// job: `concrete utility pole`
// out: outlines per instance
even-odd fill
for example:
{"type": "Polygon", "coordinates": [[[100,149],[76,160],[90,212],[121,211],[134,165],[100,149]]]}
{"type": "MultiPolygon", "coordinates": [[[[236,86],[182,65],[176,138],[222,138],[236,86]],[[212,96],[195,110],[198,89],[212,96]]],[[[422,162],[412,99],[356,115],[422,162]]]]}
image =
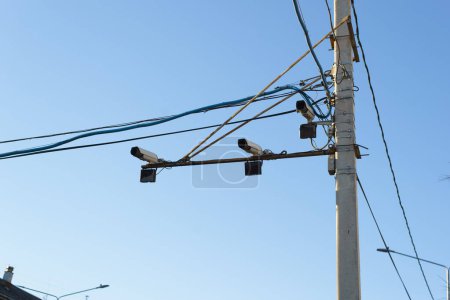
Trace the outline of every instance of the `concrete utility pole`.
{"type": "MultiPolygon", "coordinates": [[[[353,74],[353,60],[351,40],[347,26],[341,26],[335,32],[336,38],[334,49],[334,57],[336,74],[335,79],[335,121],[336,129],[335,134],[336,148],[336,225],[337,243],[336,247],[337,253],[337,300],[361,300],[360,286],[359,245],[358,216],[356,170],[356,160],[354,148],[355,140],[354,109],[353,74]]],[[[334,0],[334,23],[338,23],[351,12],[350,0],[334,0]]]]}

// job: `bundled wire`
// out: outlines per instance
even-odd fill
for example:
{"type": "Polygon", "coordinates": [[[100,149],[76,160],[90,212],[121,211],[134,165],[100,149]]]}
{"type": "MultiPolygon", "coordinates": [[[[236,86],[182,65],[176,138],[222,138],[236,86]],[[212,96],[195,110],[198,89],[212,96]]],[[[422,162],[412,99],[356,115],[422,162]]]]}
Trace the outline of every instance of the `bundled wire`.
{"type": "MultiPolygon", "coordinates": [[[[286,95],[290,96],[294,95],[297,91],[293,93],[285,93],[282,95],[275,95],[283,91],[293,90],[293,85],[287,85],[283,86],[277,87],[275,89],[261,93],[256,100],[254,96],[249,96],[238,100],[228,101],[202,107],[178,114],[169,116],[156,118],[145,120],[125,123],[100,127],[103,130],[95,130],[96,128],[82,130],[34,137],[4,141],[5,142],[15,141],[29,139],[49,137],[68,134],[70,133],[81,132],[82,134],[78,135],[50,144],[24,149],[12,151],[4,153],[0,153],[0,158],[30,153],[43,151],[59,147],[60,146],[81,139],[93,136],[108,134],[131,130],[141,128],[153,126],[167,122],[193,114],[202,113],[217,109],[224,108],[247,105],[250,100],[259,101],[266,99],[271,99],[281,97],[286,95]]],[[[303,91],[303,95],[307,95],[303,91]]]]}
{"type": "MultiPolygon", "coordinates": [[[[28,137],[11,139],[7,140],[0,140],[0,144],[13,143],[15,142],[26,141],[37,139],[41,139],[73,134],[89,132],[104,129],[123,127],[132,125],[137,124],[155,121],[161,120],[167,118],[174,116],[172,115],[166,116],[146,119],[142,120],[128,122],[91,128],[78,130],[68,131],[56,133],[28,137]]],[[[254,102],[259,102],[261,101],[280,98],[285,96],[291,93],[296,93],[294,92],[289,92],[287,93],[283,93],[272,95],[267,95],[259,98],[254,102]]],[[[203,113],[219,109],[235,107],[243,105],[245,103],[240,103],[241,104],[219,106],[208,110],[203,111],[203,113]]]]}
{"type": "MultiPolygon", "coordinates": [[[[80,145],[70,147],[66,147],[33,152],[6,157],[0,158],[2,160],[34,155],[57,152],[80,149],[110,145],[128,142],[159,137],[191,132],[203,130],[217,127],[222,124],[215,124],[206,126],[187,129],[175,131],[156,134],[137,137],[106,142],[80,145]]],[[[293,113],[297,110],[290,110],[273,114],[262,116],[252,119],[246,119],[230,122],[228,125],[238,124],[246,122],[250,120],[259,120],[282,116],[293,113]]]]}

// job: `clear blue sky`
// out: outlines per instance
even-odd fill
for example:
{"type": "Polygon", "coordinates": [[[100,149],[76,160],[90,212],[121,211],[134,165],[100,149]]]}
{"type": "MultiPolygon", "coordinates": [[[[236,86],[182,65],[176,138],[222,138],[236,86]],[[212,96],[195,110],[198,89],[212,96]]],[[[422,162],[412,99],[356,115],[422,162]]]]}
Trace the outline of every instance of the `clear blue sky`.
{"type": "MultiPolygon", "coordinates": [[[[14,282],[58,295],[102,284],[111,284],[110,288],[90,293],[90,299],[218,300],[335,299],[335,215],[334,178],[327,174],[326,157],[267,162],[254,188],[199,189],[192,169],[184,168],[163,171],[153,185],[139,183],[140,162],[129,154],[130,147],[140,145],[172,160],[178,159],[208,132],[187,134],[118,145],[0,161],[3,236],[0,259],[0,267],[16,266],[14,282]]],[[[0,2],[0,95],[3,107],[0,113],[1,139],[7,139],[97,126],[177,113],[200,106],[254,94],[306,50],[306,43],[296,19],[291,1],[27,1],[5,0],[0,2]]],[[[448,0],[431,1],[357,1],[363,40],[401,192],[420,256],[450,265],[450,230],[448,224],[450,182],[441,180],[444,175],[450,174],[447,79],[450,66],[448,59],[448,0]]],[[[390,248],[408,253],[412,251],[387,165],[362,63],[355,64],[355,80],[360,89],[356,96],[357,142],[370,148],[370,156],[358,161],[359,172],[390,248]]],[[[364,299],[407,299],[387,256],[374,251],[383,245],[361,196],[359,202],[362,295],[364,299]]],[[[312,149],[308,142],[298,139],[298,127],[303,121],[297,114],[255,123],[238,132],[233,138],[249,137],[274,151],[304,151],[312,149]]],[[[190,117],[156,127],[89,139],[74,143],[98,142],[181,129],[223,121],[235,109],[228,109],[190,117]]],[[[301,1],[312,39],[316,41],[330,29],[324,1],[301,1]]],[[[395,258],[414,299],[425,299],[429,297],[416,263],[408,259],[395,258]]],[[[436,299],[444,297],[444,271],[436,267],[423,265],[436,299]]],[[[289,83],[318,74],[309,57],[279,83],[289,83]]],[[[325,43],[317,52],[325,68],[331,67],[332,54],[325,43]]],[[[50,142],[31,141],[0,146],[1,152],[50,142]]],[[[265,105],[257,104],[242,116],[251,116],[265,105]]],[[[227,171],[242,172],[243,166],[238,165],[227,171]]],[[[279,109],[293,109],[293,100],[279,109]]],[[[83,293],[71,299],[85,299],[83,293]]]]}

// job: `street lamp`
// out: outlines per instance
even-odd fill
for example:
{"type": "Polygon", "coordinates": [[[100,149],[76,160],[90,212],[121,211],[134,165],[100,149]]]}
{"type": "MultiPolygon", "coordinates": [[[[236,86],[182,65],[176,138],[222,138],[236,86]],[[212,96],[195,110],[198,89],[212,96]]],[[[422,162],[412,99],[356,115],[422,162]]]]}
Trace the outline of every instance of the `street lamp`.
{"type": "Polygon", "coordinates": [[[65,297],[81,293],[97,289],[101,289],[109,287],[109,285],[105,285],[101,284],[99,286],[92,288],[79,291],[66,294],[59,296],[58,296],[48,293],[30,288],[23,286],[18,285],[18,287],[39,293],[44,294],[44,295],[53,297],[58,300],[64,297],[65,297]]]}
{"type": "Polygon", "coordinates": [[[449,280],[450,267],[445,265],[428,260],[420,258],[418,258],[414,256],[398,252],[393,250],[388,247],[386,248],[380,248],[376,250],[379,252],[388,253],[392,253],[411,258],[435,265],[442,267],[446,269],[446,300],[450,300],[450,288],[449,284],[450,278],[449,280]]]}

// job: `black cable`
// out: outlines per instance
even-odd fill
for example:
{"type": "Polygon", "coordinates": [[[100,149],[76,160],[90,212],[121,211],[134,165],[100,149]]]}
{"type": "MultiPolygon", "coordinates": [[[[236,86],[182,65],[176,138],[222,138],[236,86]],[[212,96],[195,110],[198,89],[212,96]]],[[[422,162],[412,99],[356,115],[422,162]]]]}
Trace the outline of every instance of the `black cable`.
{"type": "Polygon", "coordinates": [[[401,208],[411,243],[413,247],[415,255],[421,271],[423,277],[431,297],[434,300],[434,298],[429,285],[421,263],[419,257],[409,224],[406,214],[406,212],[401,199],[400,193],[395,174],[387,143],[385,136],[384,130],[382,125],[379,110],[377,104],[375,95],[371,80],[370,72],[367,64],[364,49],[360,39],[358,19],[354,3],[354,0],[351,0],[351,3],[356,26],[356,35],[359,46],[360,47],[364,64],[367,75],[369,86],[371,91],[373,104],[376,112],[378,124],[380,129],[386,155],[388,160],[391,173],[395,187],[398,200],[399,204],[401,208]]]}
{"type": "MultiPolygon", "coordinates": [[[[254,103],[271,99],[276,99],[291,95],[297,93],[295,92],[285,92],[287,93],[283,93],[274,95],[265,96],[257,99],[252,102],[254,103]]],[[[208,109],[207,111],[203,111],[206,112],[211,111],[219,109],[226,108],[237,107],[242,106],[246,104],[246,102],[242,103],[233,105],[226,105],[208,109]]]]}
{"type": "Polygon", "coordinates": [[[300,24],[303,30],[308,46],[310,51],[319,70],[324,88],[326,89],[326,93],[328,98],[331,98],[331,93],[327,85],[326,78],[322,67],[316,55],[309,36],[309,33],[302,15],[301,9],[299,4],[297,0],[293,0],[293,2],[296,14],[300,24]]]}
{"type": "MultiPolygon", "coordinates": [[[[0,141],[0,144],[3,144],[16,142],[36,139],[40,139],[60,136],[73,134],[82,133],[104,129],[129,126],[142,123],[156,121],[171,117],[173,116],[171,115],[166,116],[142,120],[116,124],[86,129],[78,130],[42,135],[23,138],[19,138],[7,140],[0,141]]],[[[296,92],[289,92],[287,93],[281,93],[281,94],[265,96],[257,99],[253,102],[257,102],[265,100],[281,98],[296,92]]],[[[244,105],[245,103],[233,105],[226,105],[206,110],[203,112],[212,111],[218,109],[236,107],[244,105]]]]}
{"type": "Polygon", "coordinates": [[[74,134],[79,133],[83,133],[97,130],[121,127],[137,124],[146,122],[157,121],[171,116],[163,116],[165,117],[160,117],[142,120],[125,123],[123,123],[98,127],[86,129],[79,130],[69,131],[58,133],[42,135],[23,138],[19,138],[8,140],[6,140],[0,141],[0,144],[2,144],[23,141],[27,140],[40,139],[54,137],[58,136],[74,134]]]}
{"type": "MultiPolygon", "coordinates": [[[[170,132],[139,137],[133,138],[100,143],[90,144],[75,146],[53,149],[46,150],[35,152],[0,158],[0,160],[40,154],[63,151],[94,147],[109,145],[127,142],[145,139],[177,134],[195,131],[201,130],[208,129],[221,126],[223,124],[216,124],[207,126],[188,129],[170,132]]],[[[245,119],[231,122],[226,125],[229,125],[243,123],[250,120],[257,120],[275,117],[284,115],[296,112],[296,110],[291,110],[282,112],[263,116],[257,118],[245,119]]]]}
{"type": "MultiPolygon", "coordinates": [[[[383,235],[377,220],[375,216],[371,206],[364,189],[359,178],[359,176],[357,176],[357,181],[362,193],[363,193],[364,198],[369,209],[376,226],[379,234],[386,249],[388,249],[389,248],[383,235]]],[[[387,252],[389,255],[390,259],[397,274],[409,299],[411,300],[411,297],[402,277],[396,265],[391,253],[387,252]]]]}

